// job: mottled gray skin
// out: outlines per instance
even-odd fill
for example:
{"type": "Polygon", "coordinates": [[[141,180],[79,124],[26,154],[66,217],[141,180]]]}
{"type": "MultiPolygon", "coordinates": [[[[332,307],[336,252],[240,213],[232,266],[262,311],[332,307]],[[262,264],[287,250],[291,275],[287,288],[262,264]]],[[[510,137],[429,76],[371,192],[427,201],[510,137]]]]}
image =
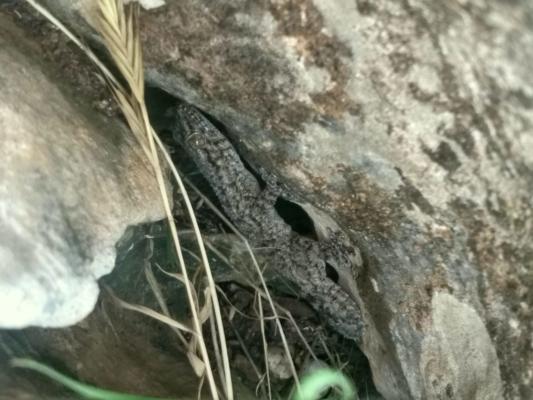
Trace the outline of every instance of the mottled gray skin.
{"type": "Polygon", "coordinates": [[[199,112],[189,105],[180,104],[177,111],[178,120],[174,130],[174,136],[182,145],[212,187],[226,214],[253,246],[270,249],[270,265],[283,277],[297,285],[302,295],[327,321],[336,330],[348,338],[360,340],[363,326],[357,301],[357,295],[354,291],[355,284],[340,286],[326,275],[326,263],[335,269],[340,277],[350,276],[353,282],[359,266],[360,255],[359,251],[342,232],[328,229],[326,237],[317,240],[297,234],[279,215],[273,205],[282,191],[271,176],[266,178],[266,186],[263,190],[256,178],[244,165],[236,150],[224,135],[199,112]]]}

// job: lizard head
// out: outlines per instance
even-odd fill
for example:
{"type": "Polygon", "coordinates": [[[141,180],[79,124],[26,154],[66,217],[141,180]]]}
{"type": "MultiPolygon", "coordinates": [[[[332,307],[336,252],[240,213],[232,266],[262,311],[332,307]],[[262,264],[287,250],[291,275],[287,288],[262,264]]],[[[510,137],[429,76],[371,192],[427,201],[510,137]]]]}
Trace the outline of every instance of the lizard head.
{"type": "Polygon", "coordinates": [[[194,141],[194,147],[199,148],[204,147],[206,140],[209,136],[209,129],[214,129],[211,123],[198,111],[191,106],[185,103],[182,103],[177,106],[176,119],[176,129],[173,130],[174,138],[181,143],[194,141]]]}

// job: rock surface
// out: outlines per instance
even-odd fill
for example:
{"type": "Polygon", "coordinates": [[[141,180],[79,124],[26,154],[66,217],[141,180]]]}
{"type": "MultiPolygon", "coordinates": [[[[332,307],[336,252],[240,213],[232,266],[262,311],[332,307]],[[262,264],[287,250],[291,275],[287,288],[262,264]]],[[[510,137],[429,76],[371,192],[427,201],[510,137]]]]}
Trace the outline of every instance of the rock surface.
{"type": "MultiPolygon", "coordinates": [[[[82,382],[106,389],[130,394],[151,396],[163,399],[190,400],[207,400],[212,399],[207,386],[201,383],[191,367],[184,350],[172,329],[155,319],[121,308],[106,291],[102,291],[96,306],[90,315],[76,325],[61,329],[31,328],[16,330],[0,330],[0,400],[42,400],[79,399],[73,393],[54,382],[31,371],[9,367],[9,360],[16,357],[31,358],[46,364],[82,382]]],[[[112,273],[102,278],[103,283],[117,296],[135,304],[142,304],[158,310],[157,302],[144,276],[149,246],[146,239],[147,235],[163,232],[164,223],[131,227],[117,245],[117,256],[116,265],[112,273]]],[[[235,379],[235,398],[239,400],[257,400],[256,395],[235,379]]],[[[177,299],[180,294],[184,298],[183,292],[178,285],[163,285],[167,298],[177,299]]],[[[180,309],[180,300],[170,306],[173,313],[180,309]]],[[[158,281],[163,282],[165,277],[154,268],[158,281]]]]}
{"type": "Polygon", "coordinates": [[[112,271],[115,260],[115,243],[119,240],[127,226],[163,218],[164,214],[158,189],[149,166],[127,129],[115,121],[103,118],[73,94],[72,88],[66,86],[55,68],[41,61],[39,47],[27,39],[24,33],[10,23],[9,19],[0,14],[0,155],[3,165],[0,171],[0,328],[18,328],[32,325],[55,327],[73,324],[85,317],[94,307],[99,291],[96,279],[112,271]]]}
{"type": "MultiPolygon", "coordinates": [[[[485,1],[359,0],[235,1],[177,0],[141,16],[147,72],[151,83],[200,107],[221,121],[249,160],[274,171],[312,203],[330,213],[364,252],[366,266],[358,281],[367,329],[360,346],[370,360],[376,385],[386,399],[533,399],[533,244],[532,223],[533,167],[533,90],[530,67],[533,63],[533,7],[529,1],[485,1]]],[[[60,1],[48,3],[67,15],[73,10],[60,1]]]]}

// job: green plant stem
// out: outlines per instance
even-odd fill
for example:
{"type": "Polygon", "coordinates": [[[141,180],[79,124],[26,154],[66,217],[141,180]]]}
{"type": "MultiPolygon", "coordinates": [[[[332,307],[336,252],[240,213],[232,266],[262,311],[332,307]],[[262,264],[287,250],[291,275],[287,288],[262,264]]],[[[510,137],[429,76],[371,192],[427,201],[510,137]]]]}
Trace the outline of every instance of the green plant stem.
{"type": "Polygon", "coordinates": [[[339,400],[357,400],[357,395],[354,387],[350,380],[343,374],[339,371],[327,368],[322,368],[311,372],[302,379],[300,383],[300,389],[296,389],[296,393],[292,399],[293,400],[319,400],[325,391],[329,388],[335,387],[341,391],[339,400]]]}
{"type": "MultiPolygon", "coordinates": [[[[95,400],[172,400],[152,397],[127,394],[101,389],[75,380],[61,373],[46,365],[30,359],[19,358],[11,359],[11,365],[14,367],[30,369],[39,373],[59,383],[86,399],[95,400]]],[[[350,380],[343,374],[336,370],[325,368],[321,368],[310,373],[301,380],[301,384],[292,400],[318,400],[325,390],[334,387],[340,390],[340,400],[357,400],[356,391],[350,380]]]]}
{"type": "Polygon", "coordinates": [[[11,366],[16,367],[30,369],[42,374],[59,383],[86,399],[97,400],[166,400],[164,399],[151,397],[126,394],[102,389],[79,382],[45,365],[33,360],[20,358],[11,360],[11,366]]]}

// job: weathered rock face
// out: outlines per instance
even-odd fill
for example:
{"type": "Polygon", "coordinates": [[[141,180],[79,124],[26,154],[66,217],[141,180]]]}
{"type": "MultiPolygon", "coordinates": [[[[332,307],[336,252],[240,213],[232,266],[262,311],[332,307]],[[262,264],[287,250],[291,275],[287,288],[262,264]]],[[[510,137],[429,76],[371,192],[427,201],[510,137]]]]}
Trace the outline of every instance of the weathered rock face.
{"type": "MultiPolygon", "coordinates": [[[[10,359],[17,357],[32,357],[80,381],[102,388],[132,394],[179,400],[213,399],[205,386],[199,395],[200,380],[195,374],[174,332],[155,320],[117,306],[107,291],[103,291],[93,312],[76,325],[61,329],[29,328],[18,330],[0,330],[0,400],[50,400],[79,398],[69,390],[51,380],[31,371],[10,367],[10,359]]],[[[111,288],[116,296],[136,304],[144,304],[154,309],[159,306],[146,280],[142,278],[149,246],[145,236],[162,230],[154,230],[154,224],[129,229],[118,244],[116,266],[112,273],[103,278],[104,284],[111,288]]],[[[239,400],[257,400],[256,395],[237,380],[235,386],[235,398],[239,400]]],[[[165,293],[177,298],[181,290],[177,286],[166,287],[165,293]]]]}
{"type": "Polygon", "coordinates": [[[387,399],[516,399],[533,397],[533,255],[532,238],[533,153],[533,86],[529,67],[533,62],[533,6],[528,2],[378,0],[374,1],[206,1],[168,1],[165,7],[143,13],[143,29],[148,77],[153,84],[200,107],[224,123],[244,154],[253,162],[269,168],[308,199],[334,216],[365,254],[365,268],[358,281],[367,329],[360,346],[370,360],[376,385],[387,399]]]}
{"type": "Polygon", "coordinates": [[[29,42],[4,16],[0,15],[0,156],[2,163],[0,170],[0,328],[18,328],[31,325],[58,327],[76,323],[92,310],[99,292],[96,280],[111,271],[115,261],[115,245],[128,225],[159,219],[164,216],[159,193],[149,165],[125,126],[103,118],[75,98],[71,90],[63,85],[52,67],[41,62],[38,47],[29,42]]]}

